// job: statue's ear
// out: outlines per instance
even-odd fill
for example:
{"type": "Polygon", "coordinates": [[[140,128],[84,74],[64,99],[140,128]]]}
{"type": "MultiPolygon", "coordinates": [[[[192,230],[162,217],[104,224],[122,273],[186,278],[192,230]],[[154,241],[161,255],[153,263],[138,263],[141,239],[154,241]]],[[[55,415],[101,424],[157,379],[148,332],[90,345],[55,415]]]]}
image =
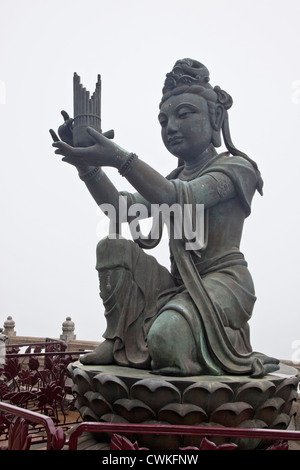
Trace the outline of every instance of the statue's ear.
{"type": "Polygon", "coordinates": [[[221,104],[216,104],[214,116],[212,118],[212,126],[215,131],[219,131],[221,130],[225,115],[226,110],[225,109],[221,104]]]}
{"type": "Polygon", "coordinates": [[[221,130],[223,123],[226,111],[224,107],[220,104],[217,104],[215,108],[215,112],[214,113],[211,117],[211,123],[213,130],[212,138],[212,142],[215,147],[219,147],[222,145],[221,138],[221,130]]]}

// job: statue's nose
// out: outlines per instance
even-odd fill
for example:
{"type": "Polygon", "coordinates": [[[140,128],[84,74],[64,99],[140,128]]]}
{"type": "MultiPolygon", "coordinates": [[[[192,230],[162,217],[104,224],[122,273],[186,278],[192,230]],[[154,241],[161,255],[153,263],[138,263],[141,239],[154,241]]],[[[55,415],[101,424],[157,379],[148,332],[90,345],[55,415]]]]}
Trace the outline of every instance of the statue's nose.
{"type": "Polygon", "coordinates": [[[176,133],[178,130],[178,120],[175,118],[168,120],[167,129],[167,133],[168,135],[172,135],[176,133]]]}

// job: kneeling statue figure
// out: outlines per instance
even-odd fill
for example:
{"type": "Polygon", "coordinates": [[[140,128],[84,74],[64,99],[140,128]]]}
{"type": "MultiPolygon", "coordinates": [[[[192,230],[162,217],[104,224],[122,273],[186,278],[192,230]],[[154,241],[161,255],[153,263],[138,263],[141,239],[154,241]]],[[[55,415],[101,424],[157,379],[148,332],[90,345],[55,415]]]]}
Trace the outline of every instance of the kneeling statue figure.
{"type": "MultiPolygon", "coordinates": [[[[83,364],[114,365],[150,370],[154,373],[168,376],[225,375],[245,375],[260,377],[279,369],[278,360],[251,350],[248,324],[256,300],[253,282],[244,255],[239,251],[244,221],[250,214],[252,199],[256,191],[262,194],[263,182],[256,163],[233,145],[229,131],[228,110],[232,105],[232,97],[219,87],[210,85],[209,71],[203,64],[191,59],[178,60],[164,82],[158,117],[161,127],[162,140],[167,149],[177,160],[176,168],[167,176],[163,176],[135,154],[125,150],[93,127],[87,127],[86,132],[91,142],[88,146],[74,145],[72,141],[74,122],[65,112],[65,121],[59,132],[61,140],[51,131],[54,141],[55,153],[63,156],[63,160],[75,166],[93,198],[100,207],[109,204],[118,211],[120,198],[126,203],[126,215],[135,204],[145,206],[150,217],[152,207],[191,207],[191,221],[195,217],[197,205],[204,207],[204,234],[202,243],[190,243],[184,229],[182,238],[175,236],[176,214],[170,216],[169,244],[171,266],[170,271],[145,251],[157,245],[160,238],[137,236],[132,240],[110,235],[97,244],[97,266],[100,282],[100,295],[104,304],[107,327],[103,336],[105,340],[94,350],[80,358],[83,364]],[[133,192],[119,192],[102,169],[107,166],[116,168],[134,188],[133,192]],[[218,153],[216,149],[222,145],[224,140],[227,152],[218,153]]],[[[159,223],[163,225],[164,217],[159,217],[159,223]]],[[[128,215],[129,224],[133,216],[128,215]]]]}

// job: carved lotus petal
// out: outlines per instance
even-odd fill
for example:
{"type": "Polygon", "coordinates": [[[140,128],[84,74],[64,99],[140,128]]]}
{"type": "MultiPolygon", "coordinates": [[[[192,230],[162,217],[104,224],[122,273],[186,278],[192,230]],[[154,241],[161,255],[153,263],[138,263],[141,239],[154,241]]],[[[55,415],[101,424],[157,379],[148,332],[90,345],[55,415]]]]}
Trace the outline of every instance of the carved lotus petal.
{"type": "Polygon", "coordinates": [[[78,368],[77,368],[73,370],[72,374],[73,382],[77,385],[77,389],[79,394],[83,395],[87,392],[93,390],[92,382],[91,381],[87,373],[84,371],[78,368]]]}
{"type": "Polygon", "coordinates": [[[258,419],[248,419],[250,420],[246,420],[240,423],[237,427],[243,428],[256,429],[261,429],[268,428],[267,424],[263,421],[258,419]]]}
{"type": "Polygon", "coordinates": [[[114,413],[109,413],[102,415],[99,421],[109,423],[128,423],[128,420],[121,416],[114,413]]]}
{"type": "Polygon", "coordinates": [[[197,383],[193,384],[186,389],[183,394],[183,403],[191,403],[203,409],[208,415],[222,404],[227,403],[231,401],[233,397],[233,392],[231,388],[227,385],[223,383],[212,382],[202,383],[197,383]]]}
{"type": "Polygon", "coordinates": [[[97,437],[98,438],[96,438],[94,433],[89,432],[85,432],[80,436],[78,437],[77,446],[77,450],[85,450],[89,451],[94,450],[109,450],[109,437],[107,437],[105,442],[99,442],[99,433],[97,437]]]}
{"type": "Polygon", "coordinates": [[[284,406],[284,401],[283,399],[278,397],[279,398],[273,398],[266,400],[266,402],[257,409],[255,413],[255,417],[256,419],[260,419],[265,422],[266,422],[269,427],[271,424],[276,418],[281,411],[284,406]]]}
{"type": "Polygon", "coordinates": [[[264,401],[272,396],[276,387],[272,382],[268,381],[257,381],[255,382],[251,381],[239,387],[236,393],[235,400],[239,402],[245,402],[250,404],[254,409],[261,405],[264,401]]]}
{"type": "Polygon", "coordinates": [[[95,390],[99,392],[109,403],[113,403],[117,400],[123,398],[129,398],[129,392],[128,388],[124,382],[119,378],[115,376],[107,374],[100,374],[102,373],[96,375],[93,379],[93,383],[95,390]]]}
{"type": "Polygon", "coordinates": [[[84,406],[88,406],[88,402],[84,395],[81,395],[79,392],[78,386],[76,384],[72,386],[72,391],[76,396],[76,397],[75,407],[78,409],[84,406]]]}
{"type": "Polygon", "coordinates": [[[241,422],[252,418],[253,410],[252,406],[247,403],[243,402],[237,402],[233,403],[227,403],[223,404],[216,409],[212,414],[210,418],[213,421],[227,427],[234,427],[238,426],[241,422]]]}
{"type": "MultiPolygon", "coordinates": [[[[131,422],[129,419],[129,421],[122,416],[119,415],[114,413],[103,414],[99,421],[101,422],[110,423],[126,423],[131,422]]],[[[130,433],[124,433],[125,436],[129,439],[135,440],[136,438],[136,436],[134,434],[130,433]]],[[[104,436],[110,436],[110,438],[113,434],[113,432],[109,433],[104,433],[104,436]]],[[[120,432],[118,433],[122,435],[122,433],[120,432]]]]}
{"type": "Polygon", "coordinates": [[[83,420],[83,421],[87,421],[96,422],[99,420],[97,415],[87,406],[84,406],[79,409],[80,414],[83,420]]]}
{"type": "Polygon", "coordinates": [[[197,406],[192,404],[171,403],[159,410],[158,415],[158,419],[173,424],[192,425],[201,423],[207,419],[207,416],[204,410],[197,406]]]}
{"type": "MultiPolygon", "coordinates": [[[[289,397],[291,393],[291,391],[293,391],[297,392],[298,382],[298,378],[296,377],[292,377],[294,378],[288,378],[286,379],[277,387],[276,392],[276,396],[281,398],[286,401],[289,397]]],[[[297,398],[297,393],[296,396],[297,398]]]]}
{"type": "Polygon", "coordinates": [[[288,425],[289,426],[291,419],[291,417],[285,413],[280,413],[271,424],[270,428],[271,427],[273,429],[287,429],[288,425]]]}
{"type": "MultiPolygon", "coordinates": [[[[244,450],[242,449],[249,450],[256,449],[261,442],[261,439],[253,438],[237,438],[231,440],[237,444],[239,449],[244,450]]],[[[266,423],[260,420],[256,419],[252,419],[250,420],[246,420],[242,422],[238,425],[239,428],[258,429],[263,429],[268,427],[266,423]]]]}
{"type": "Polygon", "coordinates": [[[296,415],[298,410],[298,394],[296,390],[292,390],[290,395],[288,399],[286,401],[284,406],[282,410],[282,412],[287,414],[291,416],[296,415]]]}
{"type": "Polygon", "coordinates": [[[131,400],[129,399],[120,399],[115,402],[113,406],[115,412],[129,421],[135,423],[140,423],[146,420],[155,418],[155,413],[151,409],[151,408],[141,401],[136,399],[131,400]]]}
{"type": "Polygon", "coordinates": [[[112,411],[112,409],[110,405],[105,399],[102,395],[97,392],[90,391],[85,393],[85,397],[88,401],[89,402],[89,406],[92,410],[98,417],[98,418],[102,416],[104,414],[108,413],[112,411]]]}
{"type": "MultiPolygon", "coordinates": [[[[152,450],[178,450],[181,442],[181,437],[178,435],[172,435],[144,434],[139,434],[138,441],[139,447],[145,447],[152,450]]],[[[144,422],[147,424],[154,424],[159,425],[164,424],[170,424],[163,421],[157,421],[152,420],[144,422]]]]}
{"type": "MultiPolygon", "coordinates": [[[[183,446],[181,447],[194,446],[200,448],[201,444],[203,440],[203,435],[185,435],[187,436],[183,436],[183,446]]],[[[207,433],[206,437],[211,441],[217,445],[220,445],[228,442],[232,440],[225,436],[210,436],[207,433]]],[[[210,422],[203,422],[199,424],[199,426],[204,427],[223,427],[220,423],[210,422]]]]}
{"type": "Polygon", "coordinates": [[[131,388],[131,397],[140,400],[149,406],[152,410],[157,411],[167,404],[170,403],[181,403],[181,395],[179,391],[175,386],[170,383],[161,380],[151,379],[145,379],[135,383],[131,388]]]}

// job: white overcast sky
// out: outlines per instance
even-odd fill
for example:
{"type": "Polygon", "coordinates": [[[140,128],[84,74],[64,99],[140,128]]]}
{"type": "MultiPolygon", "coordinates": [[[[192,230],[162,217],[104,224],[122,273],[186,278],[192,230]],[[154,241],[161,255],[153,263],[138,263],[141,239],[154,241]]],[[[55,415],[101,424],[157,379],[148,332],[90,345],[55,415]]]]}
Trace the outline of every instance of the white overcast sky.
{"type": "MultiPolygon", "coordinates": [[[[48,128],[57,128],[61,122],[60,110],[65,109],[72,115],[72,73],[77,72],[87,88],[93,92],[98,73],[102,75],[102,130],[114,129],[116,143],[135,153],[166,176],[176,165],[175,159],[163,148],[157,116],[163,81],[177,59],[191,57],[205,64],[210,70],[212,84],[220,86],[232,95],[235,103],[229,113],[233,143],[257,162],[265,181],[264,196],[255,195],[252,213],[245,224],[242,248],[255,282],[257,301],[250,324],[253,349],[284,359],[300,358],[299,256],[300,120],[300,0],[87,0],[0,0],[0,137],[1,141],[0,204],[1,208],[0,259],[0,325],[12,314],[18,335],[59,337],[63,320],[70,315],[75,323],[77,339],[100,340],[105,329],[104,311],[99,298],[97,273],[95,269],[95,250],[98,239],[106,234],[107,225],[74,169],[54,155],[48,128]]],[[[169,266],[167,244],[164,240],[154,253],[162,264],[169,266]]],[[[119,189],[130,190],[130,186],[113,169],[110,174],[119,189]]]]}

